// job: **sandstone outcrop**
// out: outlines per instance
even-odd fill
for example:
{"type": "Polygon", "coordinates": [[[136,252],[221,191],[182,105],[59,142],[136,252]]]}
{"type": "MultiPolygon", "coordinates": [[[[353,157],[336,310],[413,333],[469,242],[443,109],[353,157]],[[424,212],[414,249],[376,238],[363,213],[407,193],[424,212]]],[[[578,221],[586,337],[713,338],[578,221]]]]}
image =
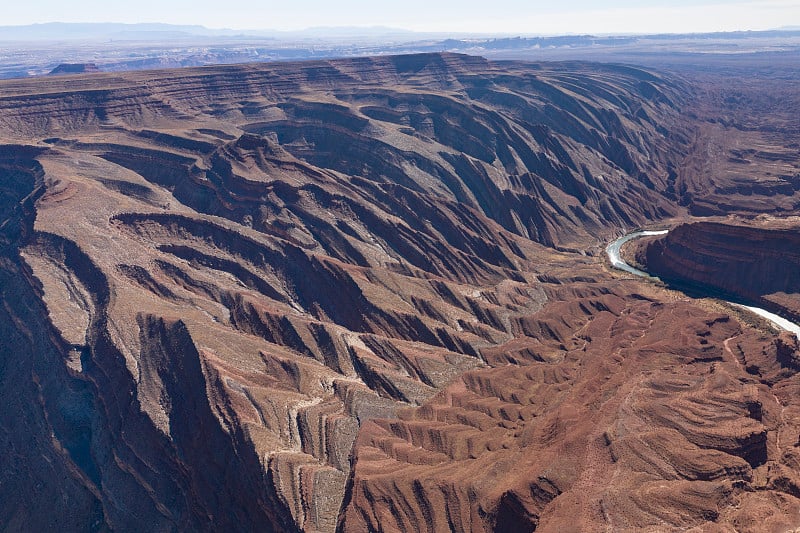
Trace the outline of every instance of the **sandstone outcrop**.
{"type": "Polygon", "coordinates": [[[48,75],[60,75],[79,74],[100,72],[100,70],[95,63],[61,63],[50,71],[48,75]]]}
{"type": "Polygon", "coordinates": [[[698,222],[679,225],[663,237],[639,243],[635,254],[638,261],[655,274],[670,282],[696,287],[700,290],[715,290],[736,299],[767,307],[800,321],[800,235],[798,223],[789,219],[777,224],[768,220],[754,220],[749,223],[698,222]]]}
{"type": "Polygon", "coordinates": [[[795,445],[785,414],[794,401],[787,396],[773,397],[771,390],[793,389],[797,370],[781,370],[778,344],[723,314],[706,311],[688,301],[664,302],[645,293],[626,293],[625,284],[599,280],[578,290],[547,287],[551,311],[544,334],[519,339],[484,352],[490,367],[468,371],[419,409],[399,411],[397,420],[373,420],[363,427],[355,446],[354,471],[340,525],[342,531],[407,531],[428,523],[430,530],[491,531],[681,530],[727,524],[750,531],[787,527],[800,508],[793,487],[795,472],[787,463],[795,445]],[[744,368],[758,363],[778,381],[772,389],[744,368]]]}

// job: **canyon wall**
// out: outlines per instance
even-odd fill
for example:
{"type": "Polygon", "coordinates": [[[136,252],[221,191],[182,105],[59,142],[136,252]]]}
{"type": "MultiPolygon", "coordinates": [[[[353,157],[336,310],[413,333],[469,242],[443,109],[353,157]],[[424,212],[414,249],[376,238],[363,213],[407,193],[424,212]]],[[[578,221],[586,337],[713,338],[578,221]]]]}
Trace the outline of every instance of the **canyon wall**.
{"type": "Polygon", "coordinates": [[[649,240],[638,245],[635,256],[649,271],[665,280],[694,286],[700,290],[717,290],[738,299],[764,305],[800,320],[800,235],[797,226],[755,221],[749,224],[743,223],[736,224],[713,222],[698,222],[679,225],[662,238],[649,240]]]}

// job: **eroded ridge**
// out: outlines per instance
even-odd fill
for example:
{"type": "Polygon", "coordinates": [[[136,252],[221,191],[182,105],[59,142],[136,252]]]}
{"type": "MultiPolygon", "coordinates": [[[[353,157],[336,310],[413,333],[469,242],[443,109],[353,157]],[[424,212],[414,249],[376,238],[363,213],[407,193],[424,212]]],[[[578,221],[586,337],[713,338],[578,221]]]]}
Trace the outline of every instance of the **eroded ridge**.
{"type": "Polygon", "coordinates": [[[419,409],[399,411],[397,420],[373,420],[362,428],[355,447],[354,472],[340,526],[344,531],[406,531],[423,522],[441,530],[486,531],[634,530],[679,530],[725,524],[751,531],[791,526],[800,510],[793,471],[795,444],[786,442],[786,396],[774,397],[774,391],[793,389],[797,373],[781,353],[798,349],[793,338],[772,339],[721,314],[701,309],[689,301],[666,301],[606,283],[555,291],[548,288],[554,318],[532,320],[529,327],[536,333],[484,352],[491,367],[467,371],[419,409]],[[760,380],[755,368],[770,378],[760,380]]]}

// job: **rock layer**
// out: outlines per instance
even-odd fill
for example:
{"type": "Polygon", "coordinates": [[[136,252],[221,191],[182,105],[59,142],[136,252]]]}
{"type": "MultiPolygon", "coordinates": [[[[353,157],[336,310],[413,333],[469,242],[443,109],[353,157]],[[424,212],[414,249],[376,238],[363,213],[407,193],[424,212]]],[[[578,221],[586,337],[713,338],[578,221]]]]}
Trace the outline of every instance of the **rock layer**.
{"type": "MultiPolygon", "coordinates": [[[[651,292],[626,294],[625,284],[599,280],[577,290],[548,288],[550,312],[535,337],[522,337],[484,353],[491,368],[468,371],[419,409],[400,411],[397,420],[373,420],[363,427],[356,442],[353,475],[340,525],[340,531],[553,531],[640,530],[669,531],[730,526],[750,532],[793,525],[800,508],[794,489],[776,490],[786,474],[794,479],[794,441],[785,413],[796,408],[788,395],[773,396],[772,390],[793,390],[797,372],[779,363],[781,344],[723,314],[702,309],[688,301],[665,302],[651,292]],[[762,381],[744,368],[761,364],[762,381]]],[[[798,350],[792,340],[788,351],[798,350]]]]}
{"type": "Polygon", "coordinates": [[[712,222],[699,222],[679,225],[662,238],[640,243],[635,253],[637,259],[656,275],[674,283],[694,285],[701,290],[716,290],[742,300],[763,305],[800,320],[800,236],[796,223],[785,221],[780,224],[754,221],[749,224],[742,223],[736,224],[712,222]]]}

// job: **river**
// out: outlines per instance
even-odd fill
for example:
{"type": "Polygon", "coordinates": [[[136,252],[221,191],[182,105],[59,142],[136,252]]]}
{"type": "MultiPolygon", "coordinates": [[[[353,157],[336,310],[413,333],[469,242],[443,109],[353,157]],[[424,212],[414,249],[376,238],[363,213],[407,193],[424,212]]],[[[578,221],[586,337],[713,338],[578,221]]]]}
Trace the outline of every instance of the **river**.
{"type": "Polygon", "coordinates": [[[639,231],[630,233],[622,236],[615,240],[607,246],[606,251],[611,264],[616,268],[641,277],[652,277],[647,273],[628,265],[621,257],[620,252],[622,245],[637,238],[648,236],[666,235],[669,230],[662,230],[660,231],[639,231]]]}
{"type": "MultiPolygon", "coordinates": [[[[637,231],[622,236],[612,242],[607,246],[606,250],[610,263],[616,268],[641,277],[653,277],[648,273],[631,266],[622,259],[620,253],[621,247],[626,243],[630,241],[641,237],[663,235],[667,234],[669,230],[661,230],[659,231],[637,231]]],[[[790,331],[800,339],[800,325],[792,322],[778,315],[761,308],[730,302],[726,302],[734,306],[745,309],[768,320],[780,329],[790,331]]]]}

